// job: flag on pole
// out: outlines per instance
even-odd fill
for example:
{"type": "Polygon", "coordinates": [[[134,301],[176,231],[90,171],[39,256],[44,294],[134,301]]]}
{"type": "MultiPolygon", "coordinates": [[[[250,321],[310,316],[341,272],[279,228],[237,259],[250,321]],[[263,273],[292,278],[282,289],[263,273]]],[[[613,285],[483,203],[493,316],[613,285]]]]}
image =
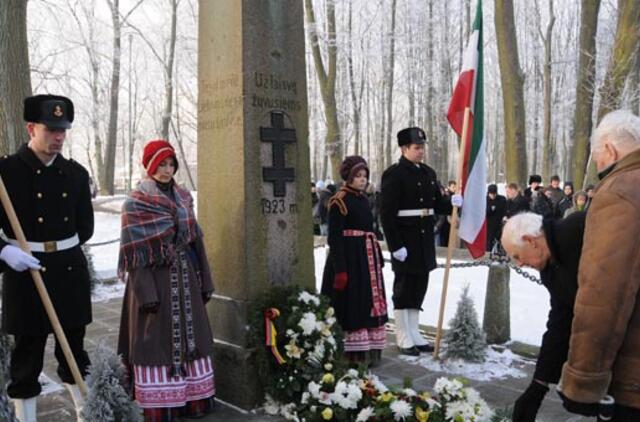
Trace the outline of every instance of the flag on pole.
{"type": "Polygon", "coordinates": [[[447,115],[450,125],[457,134],[462,138],[465,111],[468,107],[470,111],[465,146],[460,159],[462,160],[461,193],[465,197],[459,229],[459,237],[465,241],[472,256],[476,258],[484,254],[486,242],[486,196],[487,162],[483,126],[483,68],[482,1],[478,0],[476,14],[469,41],[464,54],[462,68],[452,96],[447,115]]]}

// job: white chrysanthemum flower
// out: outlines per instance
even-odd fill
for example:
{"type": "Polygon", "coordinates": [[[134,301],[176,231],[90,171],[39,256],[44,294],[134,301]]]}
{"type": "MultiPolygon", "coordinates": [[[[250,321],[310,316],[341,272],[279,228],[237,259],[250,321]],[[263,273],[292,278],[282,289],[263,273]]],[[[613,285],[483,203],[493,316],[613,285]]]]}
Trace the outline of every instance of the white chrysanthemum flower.
{"type": "Polygon", "coordinates": [[[300,301],[306,304],[312,303],[317,306],[321,303],[318,297],[309,293],[305,291],[303,291],[299,294],[298,298],[300,301]]]}
{"type": "Polygon", "coordinates": [[[369,376],[369,380],[371,381],[375,388],[379,393],[383,393],[388,391],[388,389],[385,384],[384,384],[380,381],[378,377],[373,374],[369,376]]]}
{"type": "Polygon", "coordinates": [[[406,388],[401,391],[407,396],[410,397],[414,397],[417,395],[416,391],[410,388],[406,388]]]}
{"type": "Polygon", "coordinates": [[[355,383],[350,383],[348,386],[347,397],[351,400],[357,402],[362,398],[362,391],[359,386],[355,383]]]}
{"type": "Polygon", "coordinates": [[[354,378],[358,377],[358,371],[355,369],[352,368],[347,371],[347,375],[354,378]]]}
{"type": "Polygon", "coordinates": [[[446,414],[446,418],[450,420],[461,419],[465,421],[470,421],[475,420],[476,413],[473,405],[467,402],[463,401],[455,401],[447,403],[446,414]]]}
{"type": "Polygon", "coordinates": [[[356,419],[356,422],[365,422],[369,420],[373,415],[374,411],[372,407],[366,407],[359,412],[356,419]]]}
{"type": "Polygon", "coordinates": [[[317,398],[319,397],[320,389],[321,388],[320,384],[314,382],[314,381],[310,381],[312,382],[309,382],[307,389],[312,396],[312,397],[317,398]]]}
{"type": "Polygon", "coordinates": [[[315,360],[320,362],[323,358],[325,353],[325,347],[323,342],[321,341],[317,341],[314,349],[311,354],[314,359],[315,360]]]}
{"type": "Polygon", "coordinates": [[[316,322],[317,324],[316,315],[312,312],[306,312],[302,315],[302,319],[298,323],[298,327],[302,328],[302,334],[307,335],[311,334],[316,328],[316,322]]]}
{"type": "Polygon", "coordinates": [[[301,397],[301,403],[303,404],[307,404],[309,400],[310,396],[310,393],[308,392],[304,392],[301,397]]]}
{"type": "Polygon", "coordinates": [[[332,399],[330,394],[326,392],[320,390],[318,400],[320,404],[331,405],[332,403],[332,399]]]}
{"type": "Polygon", "coordinates": [[[391,403],[390,408],[394,415],[394,420],[399,421],[411,416],[412,414],[412,409],[411,405],[407,402],[403,400],[396,400],[391,403]]]}

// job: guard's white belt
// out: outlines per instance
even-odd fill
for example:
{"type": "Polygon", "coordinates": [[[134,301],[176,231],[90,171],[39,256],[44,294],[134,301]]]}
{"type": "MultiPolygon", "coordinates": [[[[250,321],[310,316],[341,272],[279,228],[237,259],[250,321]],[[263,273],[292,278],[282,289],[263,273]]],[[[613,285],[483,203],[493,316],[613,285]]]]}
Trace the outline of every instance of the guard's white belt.
{"type": "Polygon", "coordinates": [[[399,210],[397,214],[398,217],[415,217],[430,216],[435,214],[434,209],[408,209],[404,210],[399,210]]]}
{"type": "MultiPolygon", "coordinates": [[[[66,239],[56,241],[38,242],[27,242],[28,245],[31,252],[35,252],[48,253],[60,251],[70,249],[76,246],[80,243],[78,235],[74,234],[73,236],[66,239]]],[[[7,237],[3,234],[2,238],[9,243],[15,246],[19,246],[18,241],[7,237]]]]}

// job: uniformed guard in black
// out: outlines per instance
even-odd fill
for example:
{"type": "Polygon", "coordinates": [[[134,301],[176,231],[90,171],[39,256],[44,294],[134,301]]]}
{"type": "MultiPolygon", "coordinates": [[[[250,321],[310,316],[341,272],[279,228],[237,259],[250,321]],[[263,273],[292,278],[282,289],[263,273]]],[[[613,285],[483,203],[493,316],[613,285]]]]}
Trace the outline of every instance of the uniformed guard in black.
{"type": "Polygon", "coordinates": [[[427,290],[429,273],[436,265],[434,234],[435,214],[450,214],[452,210],[450,199],[443,196],[439,188],[435,171],[422,162],[424,152],[425,134],[421,128],[408,128],[398,132],[398,142],[403,154],[399,161],[391,166],[383,173],[381,191],[381,220],[388,248],[392,255],[392,268],[395,274],[393,291],[394,315],[396,324],[397,342],[401,352],[413,355],[433,349],[420,334],[418,328],[418,316],[427,290]]]}
{"type": "MultiPolygon", "coordinates": [[[[85,326],[91,322],[90,281],[86,259],[80,246],[93,235],[94,219],[89,188],[89,174],[80,164],[61,155],[66,130],[70,127],[74,113],[72,101],[64,97],[44,95],[26,98],[24,114],[30,139],[29,143],[21,146],[17,153],[7,156],[0,160],[0,172],[34,257],[35,264],[30,262],[16,247],[17,243],[4,210],[0,211],[0,226],[3,232],[0,241],[0,269],[3,273],[2,304],[2,329],[15,336],[15,346],[11,359],[11,380],[7,391],[12,398],[25,399],[37,396],[41,390],[38,378],[43,366],[44,349],[48,335],[53,331],[28,269],[41,267],[42,277],[82,374],[86,374],[89,358],[83,347],[85,326]]],[[[59,363],[58,374],[65,383],[75,384],[60,347],[56,342],[55,355],[59,363]]]]}

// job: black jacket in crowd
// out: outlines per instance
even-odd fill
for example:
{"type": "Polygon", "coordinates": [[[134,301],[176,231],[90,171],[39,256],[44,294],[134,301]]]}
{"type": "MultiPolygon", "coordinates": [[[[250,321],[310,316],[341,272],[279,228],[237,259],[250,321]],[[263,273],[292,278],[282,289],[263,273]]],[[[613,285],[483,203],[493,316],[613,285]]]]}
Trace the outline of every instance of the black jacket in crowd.
{"type": "Polygon", "coordinates": [[[507,219],[521,212],[529,211],[530,209],[528,201],[519,193],[512,199],[507,199],[506,204],[505,216],[507,219]]]}
{"type": "Polygon", "coordinates": [[[507,202],[505,197],[501,195],[496,195],[495,199],[491,199],[487,194],[486,214],[487,226],[486,250],[490,251],[495,241],[500,239],[502,228],[503,219],[506,214],[506,210],[507,202]]]}
{"type": "Polygon", "coordinates": [[[582,212],[575,212],[564,219],[558,220],[545,220],[543,224],[543,230],[551,255],[550,262],[540,273],[542,283],[548,289],[550,296],[550,310],[547,323],[547,329],[543,336],[535,371],[534,378],[549,383],[557,383],[560,377],[563,364],[567,358],[572,324],[574,303],[577,290],[578,269],[582,247],[586,213],[582,212]]]}
{"type": "Polygon", "coordinates": [[[422,163],[416,165],[402,156],[398,163],[392,165],[382,174],[381,195],[381,206],[380,217],[389,251],[393,252],[405,246],[408,252],[407,258],[403,263],[392,257],[392,267],[394,272],[401,274],[409,274],[420,275],[427,274],[436,267],[434,236],[435,216],[415,217],[397,217],[398,210],[425,209],[434,209],[436,214],[450,214],[452,210],[450,199],[443,196],[439,188],[435,171],[430,167],[422,163]]]}
{"type": "MultiPolygon", "coordinates": [[[[75,161],[66,159],[59,154],[50,166],[45,166],[25,144],[14,154],[0,159],[0,172],[27,240],[33,242],[41,242],[62,240],[78,234],[80,242],[84,243],[92,236],[94,228],[94,218],[89,187],[89,176],[86,170],[75,161]]],[[[83,327],[91,322],[90,277],[86,259],[79,245],[70,249],[47,253],[32,252],[43,267],[41,274],[63,328],[83,327]]],[[[2,300],[2,326],[4,331],[11,334],[38,335],[53,332],[29,271],[15,272],[2,261],[0,269],[3,273],[2,300]]],[[[0,227],[7,237],[16,239],[3,208],[0,212],[0,227]]],[[[0,249],[7,245],[4,240],[0,240],[0,249]]]]}

